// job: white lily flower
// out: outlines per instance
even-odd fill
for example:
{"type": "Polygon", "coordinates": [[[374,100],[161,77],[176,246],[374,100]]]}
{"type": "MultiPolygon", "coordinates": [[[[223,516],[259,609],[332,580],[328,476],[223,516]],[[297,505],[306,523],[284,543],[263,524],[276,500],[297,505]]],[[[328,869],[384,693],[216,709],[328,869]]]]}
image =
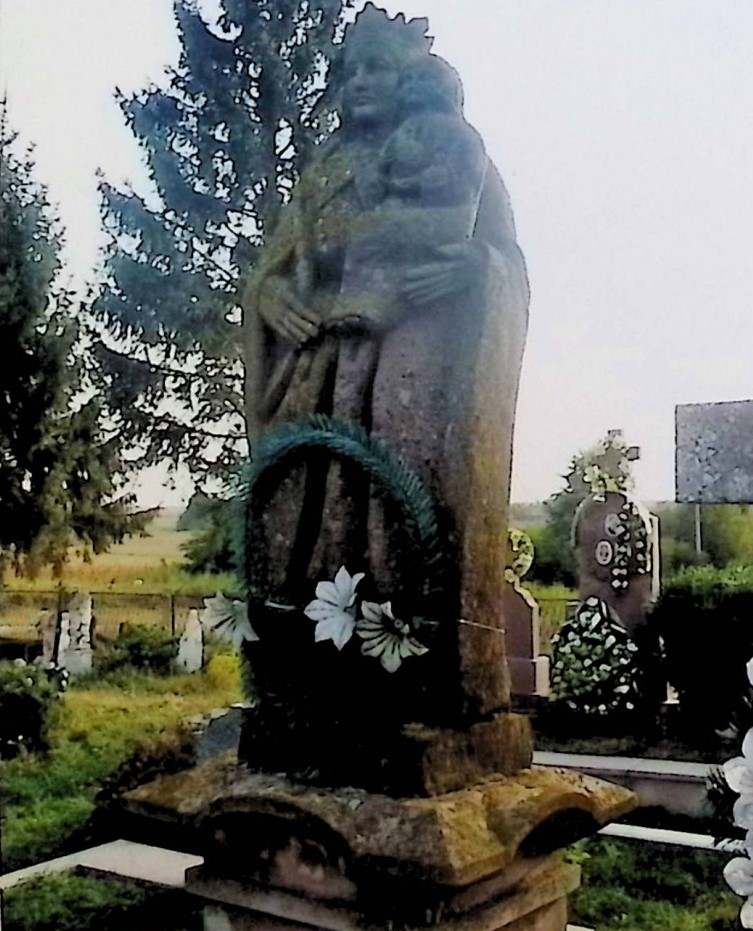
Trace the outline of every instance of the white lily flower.
{"type": "Polygon", "coordinates": [[[218,592],[215,597],[204,599],[204,606],[201,619],[203,624],[221,639],[231,644],[238,650],[245,641],[252,642],[259,641],[259,637],[254,630],[248,617],[247,606],[245,602],[229,598],[218,592]]]}
{"type": "Polygon", "coordinates": [[[748,898],[741,908],[740,915],[740,920],[741,924],[744,929],[753,929],[753,899],[748,898]]]}
{"type": "Polygon", "coordinates": [[[355,627],[355,602],[357,585],[364,577],[364,572],[351,576],[344,567],[340,567],[333,582],[323,581],[316,585],[316,599],[308,604],[304,611],[305,615],[316,622],[315,638],[316,642],[331,640],[340,651],[352,637],[355,627]]]}
{"type": "Polygon", "coordinates": [[[751,685],[753,685],[753,657],[747,664],[746,669],[748,679],[751,685]]]}
{"type": "Polygon", "coordinates": [[[356,632],[363,641],[361,651],[363,655],[379,658],[384,669],[389,672],[395,672],[407,657],[424,655],[428,649],[410,636],[410,628],[407,622],[395,618],[390,601],[381,605],[364,601],[361,607],[363,616],[356,626],[356,632]]]}
{"type": "Polygon", "coordinates": [[[723,874],[726,881],[735,894],[747,898],[753,895],[753,861],[747,857],[736,857],[727,863],[724,868],[723,874]]]}

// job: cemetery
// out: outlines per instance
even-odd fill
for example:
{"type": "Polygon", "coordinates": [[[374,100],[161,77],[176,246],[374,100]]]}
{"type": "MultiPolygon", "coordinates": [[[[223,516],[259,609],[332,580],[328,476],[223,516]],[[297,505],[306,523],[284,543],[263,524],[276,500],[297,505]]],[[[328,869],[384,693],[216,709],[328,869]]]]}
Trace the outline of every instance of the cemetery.
{"type": "Polygon", "coordinates": [[[18,328],[28,399],[3,388],[9,412],[0,433],[0,638],[0,930],[156,928],[170,931],[733,931],[753,921],[753,400],[676,404],[674,502],[643,501],[634,488],[644,454],[616,429],[572,458],[561,488],[540,505],[511,505],[514,437],[520,426],[525,351],[537,331],[529,313],[537,263],[527,264],[505,175],[469,119],[461,74],[438,51],[428,20],[370,2],[230,0],[213,13],[180,0],[170,4],[182,52],[165,85],[115,99],[152,172],[153,203],[97,177],[107,235],[98,285],[81,304],[58,281],[62,248],[50,203],[1,119],[0,258],[0,327],[36,306],[39,315],[18,328]],[[127,476],[166,465],[189,471],[195,494],[177,522],[127,491],[127,476]],[[147,562],[124,572],[106,557],[151,536],[157,543],[147,562]]]}

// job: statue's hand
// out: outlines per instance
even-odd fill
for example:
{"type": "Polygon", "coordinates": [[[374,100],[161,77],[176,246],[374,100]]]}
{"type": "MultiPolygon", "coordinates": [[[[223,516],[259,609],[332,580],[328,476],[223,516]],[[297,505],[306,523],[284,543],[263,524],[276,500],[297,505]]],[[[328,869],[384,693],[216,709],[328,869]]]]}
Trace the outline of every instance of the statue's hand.
{"type": "Polygon", "coordinates": [[[481,280],[484,275],[488,256],[484,244],[470,240],[466,242],[443,246],[436,250],[441,256],[440,260],[409,269],[403,273],[401,292],[403,298],[413,305],[428,305],[453,296],[465,293],[481,280]]]}
{"type": "Polygon", "coordinates": [[[313,339],[319,334],[319,319],[296,295],[287,281],[279,277],[269,277],[261,290],[258,307],[260,315],[267,325],[282,337],[300,345],[313,339]]]}

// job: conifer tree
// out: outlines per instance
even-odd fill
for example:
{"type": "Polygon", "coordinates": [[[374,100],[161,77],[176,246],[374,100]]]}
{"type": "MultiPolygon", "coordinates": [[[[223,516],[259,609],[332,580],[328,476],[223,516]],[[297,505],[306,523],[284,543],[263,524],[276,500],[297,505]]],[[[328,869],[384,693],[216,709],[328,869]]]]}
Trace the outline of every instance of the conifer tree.
{"type": "Polygon", "coordinates": [[[337,123],[327,92],[329,77],[336,63],[342,18],[354,0],[225,0],[222,18],[212,26],[203,21],[194,0],[175,0],[175,13],[183,52],[169,88],[120,99],[122,110],[147,159],[154,191],[150,199],[102,184],[105,223],[113,238],[106,263],[106,285],[94,308],[107,334],[98,349],[113,412],[118,418],[124,439],[138,445],[142,464],[168,461],[186,464],[197,479],[228,476],[247,451],[243,405],[243,369],[240,309],[231,309],[240,276],[248,272],[281,205],[288,199],[304,160],[337,123]]]}
{"type": "Polygon", "coordinates": [[[122,473],[117,436],[103,434],[99,408],[87,386],[72,295],[58,284],[61,233],[43,188],[33,181],[31,160],[13,155],[13,138],[0,126],[0,345],[4,356],[0,371],[0,579],[9,566],[32,574],[45,563],[59,569],[71,544],[77,544],[86,552],[99,552],[134,528],[128,512],[131,498],[117,495],[122,473]]]}

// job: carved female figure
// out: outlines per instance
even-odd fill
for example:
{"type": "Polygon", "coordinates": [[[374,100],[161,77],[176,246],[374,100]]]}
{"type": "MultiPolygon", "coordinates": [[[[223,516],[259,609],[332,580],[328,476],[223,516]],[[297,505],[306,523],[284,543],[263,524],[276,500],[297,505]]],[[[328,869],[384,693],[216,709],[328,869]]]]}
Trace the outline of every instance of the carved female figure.
{"type": "MultiPolygon", "coordinates": [[[[247,345],[247,408],[252,439],[269,427],[320,412],[351,420],[383,436],[424,479],[451,513],[463,506],[456,488],[468,453],[467,421],[475,389],[470,369],[479,361],[479,341],[486,341],[493,291],[505,291],[516,316],[516,334],[497,363],[507,369],[516,389],[528,288],[504,188],[471,129],[464,123],[468,184],[459,188],[466,202],[448,207],[440,195],[451,188],[432,184],[431,157],[418,196],[411,194],[405,154],[410,145],[434,148],[440,124],[420,112],[421,81],[405,81],[410,75],[431,75],[439,88],[444,66],[430,54],[425,21],[401,22],[368,5],[347,36],[342,89],[342,128],[303,175],[292,204],[287,208],[243,294],[247,345]],[[396,237],[403,244],[399,267],[395,261],[395,234],[423,224],[428,235],[396,237]],[[463,229],[453,230],[446,210],[464,211],[463,229]],[[370,242],[368,262],[359,261],[359,246],[370,242]],[[368,312],[375,306],[396,305],[387,315],[368,312]],[[390,233],[379,235],[386,216],[390,233]],[[385,172],[385,152],[392,166],[385,172]]],[[[385,535],[369,496],[368,483],[341,464],[311,464],[288,477],[267,515],[272,590],[277,598],[300,596],[301,580],[331,577],[342,563],[386,579],[385,535]]],[[[510,423],[502,443],[501,480],[506,508],[510,423]]],[[[458,107],[441,117],[448,129],[462,120],[458,107]]]]}

